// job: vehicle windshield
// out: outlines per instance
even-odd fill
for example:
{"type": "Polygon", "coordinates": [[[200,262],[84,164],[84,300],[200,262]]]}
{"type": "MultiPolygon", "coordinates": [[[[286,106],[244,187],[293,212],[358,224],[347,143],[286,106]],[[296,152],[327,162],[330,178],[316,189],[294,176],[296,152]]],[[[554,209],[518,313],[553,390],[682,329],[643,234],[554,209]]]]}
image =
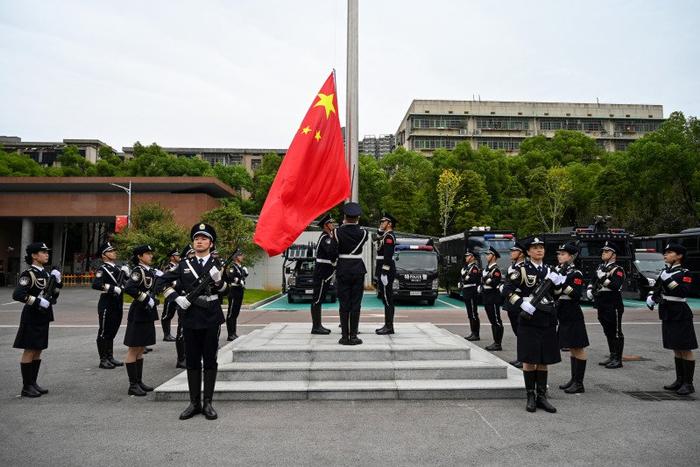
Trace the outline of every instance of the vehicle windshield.
{"type": "Polygon", "coordinates": [[[468,242],[467,243],[469,248],[475,250],[487,250],[491,246],[495,249],[500,252],[508,251],[514,245],[515,241],[512,239],[493,239],[487,240],[483,237],[477,236],[473,236],[468,238],[468,242]]]}
{"type": "Polygon", "coordinates": [[[659,253],[637,253],[635,262],[636,266],[640,272],[645,272],[658,273],[664,268],[665,264],[663,259],[663,255],[659,253]]]}
{"type": "Polygon", "coordinates": [[[303,261],[298,263],[298,265],[296,269],[297,272],[302,274],[313,273],[314,269],[315,263],[314,261],[303,261]]]}
{"type": "Polygon", "coordinates": [[[395,253],[394,258],[397,268],[405,270],[419,270],[436,271],[438,267],[438,260],[437,256],[434,252],[426,251],[400,251],[395,253]]]}

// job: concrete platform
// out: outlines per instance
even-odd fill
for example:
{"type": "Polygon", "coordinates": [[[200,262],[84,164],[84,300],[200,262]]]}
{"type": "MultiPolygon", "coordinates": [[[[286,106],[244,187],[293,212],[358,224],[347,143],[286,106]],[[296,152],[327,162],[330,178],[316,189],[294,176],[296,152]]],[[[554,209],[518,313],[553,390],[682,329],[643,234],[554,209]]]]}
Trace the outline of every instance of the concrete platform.
{"type": "MultiPolygon", "coordinates": [[[[288,400],[311,399],[355,400],[368,399],[477,399],[523,397],[523,382],[521,372],[497,357],[456,335],[428,323],[402,323],[395,326],[396,334],[384,337],[374,334],[374,325],[360,325],[362,346],[341,346],[337,342],[340,336],[337,332],[326,336],[310,335],[307,324],[275,323],[242,337],[219,350],[219,368],[215,396],[216,400],[288,400]]],[[[155,389],[153,397],[157,400],[184,400],[188,397],[185,371],[155,389]]]]}

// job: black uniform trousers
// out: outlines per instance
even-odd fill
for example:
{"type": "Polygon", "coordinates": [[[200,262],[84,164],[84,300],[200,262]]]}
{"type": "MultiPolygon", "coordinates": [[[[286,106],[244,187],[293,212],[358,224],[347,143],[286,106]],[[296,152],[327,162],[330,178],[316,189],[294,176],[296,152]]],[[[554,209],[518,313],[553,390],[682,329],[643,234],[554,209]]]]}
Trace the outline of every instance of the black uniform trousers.
{"type": "Polygon", "coordinates": [[[352,313],[355,312],[360,312],[364,286],[364,273],[355,273],[337,275],[337,291],[340,311],[352,313]]]}
{"type": "Polygon", "coordinates": [[[384,285],[381,281],[381,272],[378,278],[378,285],[381,291],[383,304],[384,304],[385,324],[393,326],[393,320],[395,311],[393,291],[393,283],[395,278],[395,274],[393,271],[387,273],[387,285],[384,285]]]}
{"type": "Polygon", "coordinates": [[[313,285],[312,306],[316,306],[320,305],[324,301],[326,293],[328,290],[330,282],[332,275],[325,278],[319,277],[314,276],[313,281],[313,285]]]}
{"type": "Polygon", "coordinates": [[[228,297],[229,300],[228,309],[226,317],[226,323],[228,335],[236,334],[237,328],[237,321],[242,305],[244,293],[244,288],[239,286],[230,286],[228,297]]]}
{"type": "Polygon", "coordinates": [[[485,291],[483,295],[484,307],[488,318],[492,328],[492,332],[495,342],[500,344],[502,339],[504,326],[502,322],[500,308],[500,294],[497,292],[485,291]]]}
{"type": "Polygon", "coordinates": [[[471,324],[476,327],[478,334],[479,318],[477,305],[478,301],[477,286],[467,287],[463,288],[463,296],[466,308],[467,314],[471,324]]]}
{"type": "Polygon", "coordinates": [[[202,369],[202,363],[205,370],[217,368],[217,361],[218,343],[220,331],[220,325],[200,329],[184,328],[183,331],[186,354],[186,364],[188,370],[197,370],[202,369]]]}
{"type": "Polygon", "coordinates": [[[113,341],[117,334],[123,318],[123,304],[122,300],[104,293],[100,297],[98,303],[98,314],[99,326],[97,339],[102,341],[109,342],[113,341]]]}
{"type": "Polygon", "coordinates": [[[163,312],[161,318],[161,324],[164,334],[165,335],[169,334],[170,330],[171,322],[176,312],[177,306],[173,299],[171,300],[166,299],[163,308],[163,312]]]}
{"type": "Polygon", "coordinates": [[[603,328],[605,336],[609,339],[620,339],[624,338],[621,325],[624,308],[621,292],[600,292],[594,301],[598,311],[598,319],[603,328]]]}

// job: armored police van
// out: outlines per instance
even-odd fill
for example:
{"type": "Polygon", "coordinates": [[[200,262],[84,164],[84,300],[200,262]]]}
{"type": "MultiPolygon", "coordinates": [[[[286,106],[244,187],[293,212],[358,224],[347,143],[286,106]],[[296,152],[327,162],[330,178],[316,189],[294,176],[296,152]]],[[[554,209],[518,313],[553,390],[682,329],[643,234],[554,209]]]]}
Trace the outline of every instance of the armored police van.
{"type": "Polygon", "coordinates": [[[394,255],[396,274],[393,285],[393,295],[395,300],[406,301],[426,301],[430,306],[434,305],[438,295],[438,275],[439,255],[431,238],[417,238],[397,237],[394,255]]]}
{"type": "MultiPolygon", "coordinates": [[[[285,251],[283,264],[282,285],[282,291],[287,293],[288,302],[293,303],[304,300],[311,300],[313,296],[313,277],[315,265],[315,258],[316,246],[314,242],[307,244],[293,244],[285,251]]],[[[330,282],[324,301],[336,302],[337,296],[335,276],[334,275],[330,282]]]]}

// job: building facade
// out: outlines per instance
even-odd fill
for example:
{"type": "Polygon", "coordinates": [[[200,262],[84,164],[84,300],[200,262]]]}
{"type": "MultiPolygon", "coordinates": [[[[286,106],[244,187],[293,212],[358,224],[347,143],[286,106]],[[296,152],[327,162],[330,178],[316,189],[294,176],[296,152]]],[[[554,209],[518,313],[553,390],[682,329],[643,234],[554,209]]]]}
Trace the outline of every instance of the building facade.
{"type": "Polygon", "coordinates": [[[365,135],[358,145],[359,154],[364,154],[371,155],[378,159],[379,159],[393,151],[395,148],[395,135],[391,134],[387,134],[383,135],[365,135]]]}
{"type": "Polygon", "coordinates": [[[43,166],[53,166],[58,158],[66,147],[70,145],[76,146],[80,155],[84,157],[92,163],[96,163],[99,157],[99,150],[103,147],[112,148],[102,141],[94,139],[64,139],[59,142],[44,142],[22,141],[20,137],[14,136],[0,136],[0,145],[6,152],[18,152],[28,156],[43,166]]]}
{"type": "MultiPolygon", "coordinates": [[[[251,174],[261,165],[263,156],[267,154],[272,153],[282,156],[286,154],[286,149],[253,149],[231,148],[196,148],[174,147],[163,147],[162,149],[168,153],[176,156],[189,157],[195,157],[209,162],[212,166],[216,164],[229,165],[243,165],[251,174]]],[[[122,149],[127,158],[133,157],[133,147],[123,147],[122,149]]]]}
{"type": "Polygon", "coordinates": [[[595,139],[600,147],[608,151],[624,150],[632,142],[649,132],[657,130],[664,120],[662,105],[543,102],[458,101],[436,100],[413,100],[396,132],[396,145],[411,150],[429,153],[439,148],[453,149],[460,142],[469,142],[475,150],[482,145],[512,153],[517,152],[522,141],[529,136],[543,135],[551,139],[557,130],[577,130],[595,139]]]}

